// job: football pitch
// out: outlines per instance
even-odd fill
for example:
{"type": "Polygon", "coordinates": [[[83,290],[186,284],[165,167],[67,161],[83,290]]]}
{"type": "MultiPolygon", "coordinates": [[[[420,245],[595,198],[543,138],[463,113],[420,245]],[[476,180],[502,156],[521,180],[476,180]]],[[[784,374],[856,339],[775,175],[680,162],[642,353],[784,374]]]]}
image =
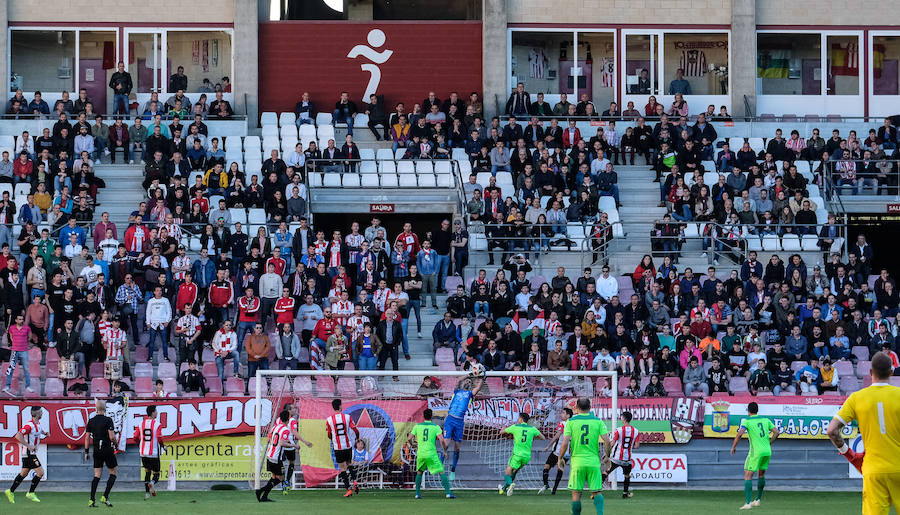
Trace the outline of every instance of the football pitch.
{"type": "MultiPolygon", "coordinates": [[[[88,508],[88,493],[38,492],[41,502],[37,504],[25,499],[23,492],[16,494],[16,505],[9,505],[0,493],[0,514],[48,515],[115,512],[133,515],[156,515],[173,513],[193,515],[253,514],[340,513],[344,514],[393,515],[412,513],[465,513],[570,514],[570,495],[561,489],[554,497],[548,494],[539,496],[533,491],[517,491],[511,498],[488,491],[457,491],[458,499],[445,499],[442,491],[431,489],[423,492],[424,499],[415,501],[412,490],[363,491],[348,500],[341,497],[342,491],[294,491],[285,496],[279,491],[270,496],[277,502],[261,504],[257,502],[252,491],[160,491],[157,497],[145,501],[143,492],[114,492],[111,496],[112,510],[98,503],[98,508],[88,508]]],[[[744,501],[743,491],[670,490],[666,491],[636,490],[634,497],[627,500],[621,499],[621,491],[613,491],[606,494],[605,513],[616,515],[644,515],[648,513],[685,514],[737,512],[744,501]]],[[[812,513],[827,513],[837,515],[859,513],[861,509],[861,494],[857,492],[796,492],[766,491],[761,506],[750,512],[783,515],[808,515],[812,513]]],[[[583,501],[583,514],[590,515],[596,513],[588,494],[583,501]]]]}

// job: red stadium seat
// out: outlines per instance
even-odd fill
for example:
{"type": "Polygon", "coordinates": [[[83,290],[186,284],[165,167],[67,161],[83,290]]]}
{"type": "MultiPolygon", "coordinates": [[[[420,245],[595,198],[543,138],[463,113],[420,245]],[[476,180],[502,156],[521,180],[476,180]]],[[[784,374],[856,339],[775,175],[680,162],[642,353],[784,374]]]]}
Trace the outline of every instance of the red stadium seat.
{"type": "Polygon", "coordinates": [[[293,390],[295,394],[300,395],[310,395],[312,392],[312,384],[311,380],[309,376],[296,376],[293,381],[293,390]]]}
{"type": "Polygon", "coordinates": [[[55,377],[50,377],[45,381],[44,388],[44,396],[49,397],[62,397],[64,394],[64,386],[62,380],[55,377]]]}
{"type": "MultiPolygon", "coordinates": [[[[255,377],[251,377],[247,384],[249,395],[254,396],[256,393],[256,386],[257,382],[255,377]]],[[[263,378],[261,384],[261,391],[263,396],[269,395],[268,390],[268,386],[265,378],[263,378]]]]}
{"type": "Polygon", "coordinates": [[[277,376],[272,378],[270,386],[270,391],[272,395],[281,395],[287,397],[291,395],[291,385],[287,377],[281,376],[277,376]]]}
{"type": "Polygon", "coordinates": [[[94,378],[103,378],[104,372],[104,362],[94,362],[90,364],[89,373],[89,377],[94,378]]]}
{"type": "Polygon", "coordinates": [[[152,378],[144,376],[135,377],[135,386],[134,384],[135,393],[139,396],[150,396],[154,390],[154,386],[152,378]]]}
{"type": "Polygon", "coordinates": [[[867,361],[860,360],[857,364],[857,368],[856,373],[857,377],[862,378],[869,377],[871,368],[871,362],[866,360],[867,361]]]}
{"type": "Polygon", "coordinates": [[[235,377],[230,377],[226,380],[225,389],[225,393],[228,395],[244,395],[245,387],[244,382],[242,379],[235,377]]]}
{"type": "Polygon", "coordinates": [[[221,380],[219,379],[217,375],[212,376],[205,376],[206,380],[206,385],[210,394],[216,395],[220,395],[223,393],[222,384],[221,380]]]}
{"type": "Polygon", "coordinates": [[[177,375],[175,364],[170,362],[159,363],[157,370],[157,378],[175,378],[177,375]]]}
{"type": "Polygon", "coordinates": [[[110,391],[109,381],[101,377],[95,377],[91,379],[90,388],[90,393],[93,395],[108,395],[110,391]]]}
{"type": "Polygon", "coordinates": [[[733,393],[746,392],[748,391],[748,386],[746,378],[742,377],[733,377],[730,382],[730,389],[733,393]]]}
{"type": "Polygon", "coordinates": [[[139,377],[152,379],[154,374],[153,373],[153,368],[152,364],[144,362],[137,362],[134,367],[134,374],[135,378],[139,378],[139,377]]]}
{"type": "Polygon", "coordinates": [[[351,377],[340,377],[337,382],[337,394],[342,397],[355,397],[357,394],[357,390],[355,380],[355,378],[351,377]]]}
{"type": "Polygon", "coordinates": [[[681,379],[674,377],[665,377],[663,380],[663,385],[666,391],[668,396],[680,396],[683,392],[681,379]]]}
{"type": "Polygon", "coordinates": [[[211,376],[218,376],[218,372],[217,367],[215,362],[207,362],[203,364],[201,371],[203,375],[208,377],[211,376]]]}
{"type": "Polygon", "coordinates": [[[146,347],[140,345],[135,348],[134,353],[134,358],[135,362],[149,362],[149,349],[146,347]]]}
{"type": "Polygon", "coordinates": [[[316,395],[322,397],[330,397],[334,395],[335,389],[335,384],[333,378],[329,376],[317,376],[315,382],[316,391],[316,395]]]}

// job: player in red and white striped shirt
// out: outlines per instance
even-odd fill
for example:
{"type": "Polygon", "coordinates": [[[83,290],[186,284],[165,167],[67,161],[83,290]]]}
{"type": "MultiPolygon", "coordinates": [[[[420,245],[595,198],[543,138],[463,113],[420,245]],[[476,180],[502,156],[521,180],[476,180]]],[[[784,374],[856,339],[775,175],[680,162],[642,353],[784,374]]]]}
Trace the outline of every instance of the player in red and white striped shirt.
{"type": "Polygon", "coordinates": [[[611,466],[604,476],[604,482],[608,475],[613,473],[616,468],[621,467],[623,470],[624,481],[623,490],[623,498],[629,498],[633,496],[633,493],[629,491],[630,486],[631,472],[633,467],[632,456],[632,451],[639,447],[639,438],[640,432],[631,425],[632,415],[630,411],[624,411],[621,415],[622,426],[615,430],[612,439],[613,450],[610,455],[611,466]]]}
{"type": "MultiPolygon", "coordinates": [[[[543,483],[542,487],[538,490],[538,494],[544,493],[549,487],[549,473],[550,469],[556,467],[559,460],[559,451],[561,450],[566,421],[573,415],[573,411],[569,408],[563,408],[559,415],[560,419],[555,428],[555,435],[545,446],[544,451],[553,449],[549,455],[543,469],[542,475],[543,483]]],[[[562,477],[563,470],[557,469],[556,476],[552,492],[555,495],[562,477]]]]}
{"type": "MultiPolygon", "coordinates": [[[[300,442],[311,448],[313,444],[302,437],[299,432],[298,413],[298,408],[296,404],[289,402],[282,408],[289,413],[289,419],[286,424],[291,436],[291,442],[298,448],[300,442]]],[[[288,462],[288,466],[282,486],[282,493],[286,494],[292,478],[296,462],[297,453],[295,449],[285,449],[283,452],[283,460],[288,462]]]]}
{"type": "Polygon", "coordinates": [[[127,337],[125,331],[119,328],[120,322],[118,318],[114,318],[111,322],[111,326],[106,332],[102,339],[103,344],[107,351],[107,360],[124,360],[124,349],[127,342],[127,337]]]}
{"type": "Polygon", "coordinates": [[[26,498],[34,502],[41,502],[34,493],[44,474],[44,470],[37,456],[37,450],[41,439],[49,436],[40,427],[40,423],[43,413],[41,406],[32,406],[30,411],[31,415],[31,420],[25,423],[15,435],[15,440],[23,447],[25,452],[21,454],[21,471],[14,479],[10,488],[4,492],[10,503],[14,503],[14,492],[31,471],[35,471],[26,498]]]}
{"type": "Polygon", "coordinates": [[[359,431],[350,417],[342,412],[342,400],[334,399],[331,404],[336,413],[325,420],[327,436],[332,442],[335,459],[341,471],[339,476],[342,480],[347,491],[343,497],[349,497],[358,492],[359,488],[355,478],[355,473],[350,467],[352,460],[352,454],[355,441],[360,435],[359,431]],[[351,490],[351,479],[354,483],[351,490]],[[351,431],[355,436],[351,438],[351,431]]]}
{"type": "Polygon", "coordinates": [[[139,447],[142,465],[145,471],[144,479],[145,487],[145,500],[156,495],[155,485],[159,482],[160,470],[160,448],[163,444],[162,438],[161,425],[156,418],[156,405],[148,405],[146,412],[146,416],[135,429],[134,439],[139,443],[139,447]]]}
{"type": "Polygon", "coordinates": [[[266,462],[267,470],[273,475],[264,487],[256,490],[256,497],[259,502],[275,502],[268,498],[270,491],[279,483],[283,481],[283,470],[282,463],[283,451],[286,449],[292,449],[295,447],[291,440],[290,431],[286,424],[289,419],[289,411],[283,410],[274,424],[269,434],[269,439],[266,451],[266,462]]]}

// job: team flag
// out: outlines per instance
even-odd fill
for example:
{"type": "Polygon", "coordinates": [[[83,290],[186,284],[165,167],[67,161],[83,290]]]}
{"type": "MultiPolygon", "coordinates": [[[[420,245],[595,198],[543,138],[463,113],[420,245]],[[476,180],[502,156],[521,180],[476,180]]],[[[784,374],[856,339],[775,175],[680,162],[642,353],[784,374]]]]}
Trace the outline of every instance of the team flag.
{"type": "Polygon", "coordinates": [[[832,75],[855,76],[859,76],[859,56],[858,45],[854,43],[849,43],[845,45],[836,43],[832,44],[831,65],[832,75]]]}
{"type": "Polygon", "coordinates": [[[533,333],[537,330],[539,335],[542,334],[545,329],[545,315],[544,310],[541,310],[533,321],[528,321],[530,320],[521,321],[517,311],[510,322],[515,332],[520,332],[521,337],[525,338],[533,333]]]}
{"type": "Polygon", "coordinates": [[[757,64],[758,78],[789,78],[789,65],[790,49],[784,49],[760,49],[757,64]]]}
{"type": "MultiPolygon", "coordinates": [[[[424,401],[409,401],[397,402],[373,400],[363,400],[353,403],[345,401],[343,413],[349,416],[355,423],[360,433],[360,437],[366,444],[368,464],[373,464],[389,462],[400,465],[403,444],[409,432],[415,424],[422,421],[422,411],[427,407],[424,401]]],[[[332,480],[340,473],[334,458],[332,444],[328,438],[325,427],[325,419],[334,414],[330,399],[315,399],[299,398],[299,408],[298,431],[314,445],[310,448],[302,447],[302,468],[304,481],[307,487],[313,487],[332,480]]]]}

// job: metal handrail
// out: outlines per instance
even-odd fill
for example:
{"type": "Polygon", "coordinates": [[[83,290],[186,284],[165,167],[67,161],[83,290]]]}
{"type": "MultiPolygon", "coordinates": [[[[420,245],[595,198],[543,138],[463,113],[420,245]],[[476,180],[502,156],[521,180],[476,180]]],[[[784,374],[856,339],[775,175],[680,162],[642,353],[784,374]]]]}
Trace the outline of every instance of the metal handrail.
{"type": "MultiPolygon", "coordinates": [[[[823,185],[828,195],[827,199],[837,202],[841,207],[841,212],[845,211],[841,197],[846,193],[843,193],[845,186],[838,185],[841,173],[836,169],[837,163],[843,160],[835,160],[829,162],[827,166],[822,166],[825,173],[823,185]]],[[[886,173],[887,177],[886,181],[879,180],[878,187],[880,191],[887,191],[886,199],[893,196],[895,200],[900,198],[900,160],[888,159],[882,159],[878,160],[871,160],[877,163],[891,163],[891,168],[886,173]]],[[[870,174],[863,174],[856,170],[857,180],[873,178],[870,174]]],[[[873,196],[866,192],[867,189],[871,191],[871,185],[862,190],[862,195],[869,196],[873,196]]],[[[852,161],[858,164],[863,160],[854,158],[852,161]]],[[[846,186],[851,187],[852,191],[857,190],[855,186],[846,186]]],[[[855,192],[850,196],[856,196],[855,192]]]]}
{"type": "MultiPolygon", "coordinates": [[[[375,167],[374,174],[379,176],[379,187],[382,187],[381,177],[386,174],[399,175],[394,172],[387,172],[382,169],[384,162],[390,162],[395,165],[404,162],[414,163],[430,161],[434,171],[434,165],[445,162],[450,164],[449,174],[452,179],[450,188],[459,188],[463,182],[459,169],[458,160],[452,158],[446,159],[402,159],[398,160],[360,159],[348,159],[342,158],[331,160],[333,159],[307,159],[304,166],[304,172],[308,179],[310,174],[317,173],[321,174],[336,173],[345,174],[350,173],[358,175],[366,175],[371,173],[361,173],[360,168],[365,163],[374,163],[375,167]],[[328,172],[321,168],[325,166],[334,166],[342,168],[340,172],[328,172]],[[355,171],[349,171],[346,167],[351,164],[355,165],[355,171]]],[[[419,177],[419,171],[413,165],[413,175],[419,177]]],[[[311,181],[307,180],[308,188],[311,181]]]]}

